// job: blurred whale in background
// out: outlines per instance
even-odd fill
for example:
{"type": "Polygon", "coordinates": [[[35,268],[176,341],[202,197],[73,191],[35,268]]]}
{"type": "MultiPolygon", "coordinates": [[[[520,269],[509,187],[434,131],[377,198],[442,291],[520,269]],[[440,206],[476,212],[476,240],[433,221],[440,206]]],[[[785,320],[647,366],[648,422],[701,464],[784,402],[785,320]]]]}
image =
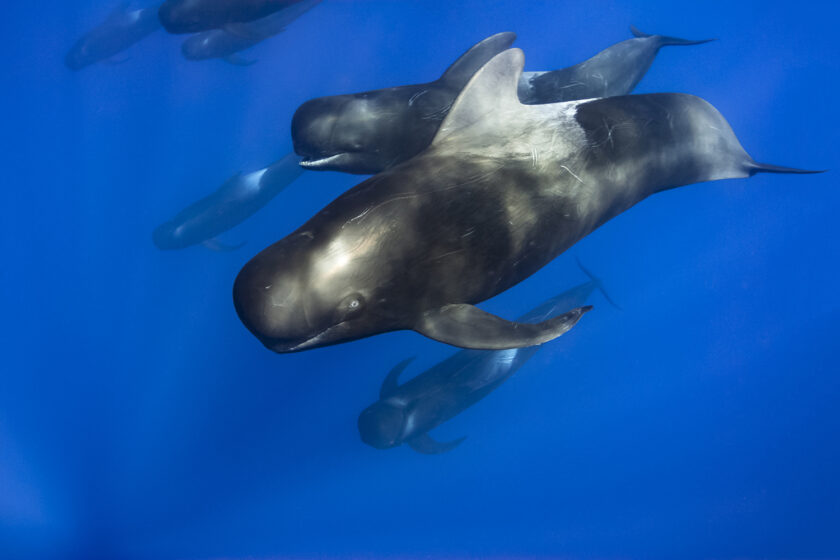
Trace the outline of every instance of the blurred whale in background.
{"type": "MultiPolygon", "coordinates": [[[[402,385],[398,385],[399,376],[413,359],[405,360],[393,368],[382,384],[378,401],[363,411],[357,421],[362,442],[379,449],[389,449],[406,443],[419,453],[434,454],[446,452],[460,444],[464,438],[448,442],[436,442],[428,432],[466,410],[488,395],[508,379],[541,349],[540,345],[524,348],[492,351],[461,350],[402,385]]],[[[603,291],[602,282],[581,266],[589,280],[545,302],[519,318],[520,322],[530,323],[543,321],[567,309],[584,305],[595,288],[603,291]]]]}
{"type": "Polygon", "coordinates": [[[301,1],[302,0],[166,0],[161,5],[158,12],[160,22],[167,31],[174,34],[193,33],[215,29],[226,28],[235,33],[241,28],[236,24],[258,20],[301,1]]]}
{"type": "Polygon", "coordinates": [[[248,65],[254,62],[241,58],[237,53],[252,47],[264,40],[281,33],[289,24],[321,2],[321,0],[303,0],[266,17],[249,23],[241,23],[236,33],[221,29],[210,30],[198,33],[186,39],[182,45],[182,52],[185,58],[192,60],[202,60],[219,58],[236,65],[248,65]]]}
{"type": "Polygon", "coordinates": [[[130,10],[128,2],[124,2],[114,9],[104,22],[80,38],[69,51],[65,58],[65,63],[68,68],[76,71],[95,63],[109,60],[116,61],[114,57],[160,28],[160,23],[157,16],[157,7],[152,7],[130,10]]]}
{"type": "Polygon", "coordinates": [[[426,152],[367,180],[335,199],[296,231],[259,253],[242,268],[234,283],[234,303],[241,321],[266,347],[278,352],[291,352],[344,342],[394,330],[411,329],[441,342],[473,349],[507,349],[541,344],[568,331],[587,309],[583,307],[535,325],[508,321],[473,306],[526,279],[593,230],[652,194],[689,183],[729,178],[745,178],[759,172],[802,173],[806,171],[758,163],[744,151],[725,119],[705,100],[686,94],[651,94],[525,106],[516,95],[524,61],[522,50],[512,49],[499,54],[476,73],[458,97],[426,152]]]}
{"type": "Polygon", "coordinates": [[[232,177],[213,193],[191,205],[179,213],[171,220],[156,228],[153,234],[153,242],[161,250],[182,249],[200,243],[213,250],[232,250],[242,246],[227,246],[217,240],[216,236],[232,228],[242,222],[262,208],[284,189],[301,175],[303,171],[299,165],[299,158],[293,154],[289,154],[268,167],[246,174],[240,173],[232,177]]]}
{"type": "MultiPolygon", "coordinates": [[[[363,174],[374,174],[406,160],[420,152],[428,146],[459,92],[476,71],[493,57],[511,46],[516,38],[514,33],[498,33],[478,43],[463,55],[435,82],[375,90],[362,93],[322,97],[310,100],[301,105],[293,116],[292,135],[295,151],[304,158],[302,165],[308,169],[340,171],[363,174]]],[[[636,37],[613,45],[584,62],[562,70],[524,73],[519,81],[518,92],[522,104],[538,104],[627,94],[637,85],[649,68],[660,48],[664,46],[701,44],[709,40],[691,41],[657,35],[646,35],[631,27],[636,37]]]]}

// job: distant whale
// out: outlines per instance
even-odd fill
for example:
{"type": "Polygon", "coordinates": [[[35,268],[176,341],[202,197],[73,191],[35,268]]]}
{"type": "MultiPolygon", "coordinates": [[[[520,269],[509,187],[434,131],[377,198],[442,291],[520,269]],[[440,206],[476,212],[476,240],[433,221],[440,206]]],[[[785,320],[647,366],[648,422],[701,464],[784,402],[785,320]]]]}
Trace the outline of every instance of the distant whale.
{"type": "Polygon", "coordinates": [[[155,31],[160,28],[156,8],[145,8],[133,10],[127,10],[126,4],[122,4],[114,10],[104,22],[80,38],[65,56],[65,65],[72,70],[78,70],[95,63],[109,60],[155,31]]]}
{"type": "Polygon", "coordinates": [[[689,183],[750,176],[758,172],[801,173],[805,171],[757,163],[744,151],[725,119],[707,101],[685,94],[636,95],[539,105],[523,105],[516,94],[525,56],[515,48],[499,54],[477,72],[457,98],[429,148],[418,156],[367,180],[338,197],[297,230],[258,254],[242,268],[234,284],[234,303],[241,321],[267,347],[278,352],[293,352],[407,328],[447,344],[476,349],[507,349],[545,343],[571,328],[586,309],[582,307],[535,325],[508,321],[473,306],[526,279],[598,227],[652,194],[689,183]]]}
{"type": "Polygon", "coordinates": [[[153,234],[153,242],[161,250],[181,249],[201,243],[214,250],[228,250],[238,248],[226,246],[217,240],[216,236],[239,224],[259,210],[302,174],[298,156],[290,154],[266,168],[247,174],[237,174],[221,186],[217,191],[193,204],[177,214],[173,219],[156,228],[153,234]]]}
{"type": "Polygon", "coordinates": [[[179,34],[186,33],[195,33],[214,29],[227,28],[235,32],[239,23],[250,22],[267,17],[273,13],[293,5],[302,0],[164,0],[158,11],[160,22],[169,33],[179,34]]]}
{"type": "Polygon", "coordinates": [[[207,31],[196,34],[185,40],[182,45],[182,52],[185,58],[192,60],[203,60],[219,58],[236,65],[247,65],[253,63],[240,57],[237,53],[252,47],[262,41],[280,33],[290,24],[299,17],[321,2],[321,0],[303,0],[255,22],[241,24],[236,34],[220,29],[207,31]]]}
{"type": "MultiPolygon", "coordinates": [[[[304,158],[302,165],[308,169],[367,174],[377,173],[412,157],[428,146],[459,92],[476,71],[494,56],[511,46],[517,35],[508,32],[492,36],[478,43],[458,59],[437,81],[424,84],[395,87],[361,93],[317,98],[303,103],[293,116],[292,135],[295,151],[304,158]]],[[[637,85],[649,68],[661,47],[671,45],[692,45],[707,42],[644,34],[632,27],[636,38],[623,41],[608,48],[584,62],[562,70],[524,73],[520,80],[518,91],[521,103],[538,104],[627,94],[637,85]]]]}
{"type": "MultiPolygon", "coordinates": [[[[428,432],[466,410],[488,395],[508,379],[539,351],[540,346],[492,351],[462,350],[399,386],[398,377],[411,360],[403,361],[392,369],[382,384],[379,400],[362,412],[358,420],[358,428],[363,442],[379,449],[393,448],[405,443],[418,452],[432,454],[449,451],[461,443],[464,438],[445,443],[435,441],[428,432]]],[[[591,279],[545,302],[517,320],[528,323],[543,321],[567,309],[584,305],[593,290],[603,288],[599,280],[584,269],[591,279]]]]}

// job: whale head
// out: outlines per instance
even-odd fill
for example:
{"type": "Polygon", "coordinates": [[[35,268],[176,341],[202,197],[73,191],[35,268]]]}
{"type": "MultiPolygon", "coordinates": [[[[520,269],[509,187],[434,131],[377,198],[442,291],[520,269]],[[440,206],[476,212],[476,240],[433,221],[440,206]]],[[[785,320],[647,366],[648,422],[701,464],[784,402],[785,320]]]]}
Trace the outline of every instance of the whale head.
{"type": "Polygon", "coordinates": [[[90,65],[95,62],[94,58],[90,55],[87,41],[82,39],[73,46],[68,52],[65,57],[65,65],[70,69],[76,71],[80,70],[85,67],[90,65]]]}
{"type": "Polygon", "coordinates": [[[405,407],[393,402],[390,400],[378,401],[363,411],[358,418],[358,429],[363,442],[377,449],[388,449],[401,445],[403,441],[403,434],[406,423],[405,407]]]}
{"type": "Polygon", "coordinates": [[[376,262],[376,254],[382,241],[381,237],[325,232],[319,235],[305,231],[293,234],[262,251],[243,267],[234,282],[233,295],[236,310],[243,324],[268,348],[277,352],[293,352],[353,340],[404,327],[390,318],[388,298],[380,288],[393,273],[389,265],[376,262]]]}
{"type": "Polygon", "coordinates": [[[406,159],[426,146],[435,130],[435,125],[422,122],[422,131],[413,125],[406,130],[407,124],[404,105],[408,93],[397,87],[387,91],[323,97],[310,100],[301,105],[294,114],[292,122],[292,138],[296,153],[304,158],[300,165],[313,170],[330,170],[361,174],[375,174],[406,159]]]}
{"type": "Polygon", "coordinates": [[[181,50],[184,57],[189,60],[203,60],[214,57],[212,50],[212,42],[214,34],[219,32],[209,31],[190,36],[181,44],[181,50]]]}
{"type": "Polygon", "coordinates": [[[179,227],[173,222],[166,222],[157,227],[153,232],[152,237],[153,242],[158,249],[163,250],[173,250],[182,249],[195,243],[194,240],[185,239],[183,233],[183,228],[179,227]]]}

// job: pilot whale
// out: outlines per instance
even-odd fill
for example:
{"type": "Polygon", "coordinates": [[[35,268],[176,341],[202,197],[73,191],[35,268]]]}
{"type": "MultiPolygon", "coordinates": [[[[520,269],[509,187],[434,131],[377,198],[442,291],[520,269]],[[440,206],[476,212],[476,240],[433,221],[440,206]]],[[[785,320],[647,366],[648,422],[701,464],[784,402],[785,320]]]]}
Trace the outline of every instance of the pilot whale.
{"type": "Polygon", "coordinates": [[[115,9],[103,23],[80,38],[69,51],[64,59],[67,67],[73,70],[78,70],[95,63],[109,60],[160,28],[160,24],[157,17],[157,8],[146,8],[131,10],[127,9],[127,3],[122,3],[115,9]]]}
{"type": "Polygon", "coordinates": [[[580,308],[537,324],[511,322],[473,306],[523,281],[601,225],[654,193],[695,182],[749,177],[758,172],[801,173],[806,171],[758,163],[745,152],[724,117],[709,102],[687,94],[650,94],[524,106],[516,95],[525,55],[513,48],[496,56],[474,75],[453,105],[429,148],[415,157],[365,181],[338,197],[293,233],[259,253],[242,268],[233,285],[234,304],[242,322],[267,347],[278,352],[298,351],[408,328],[433,339],[464,348],[505,349],[541,344],[567,331],[586,309],[580,308]]]}
{"type": "Polygon", "coordinates": [[[299,158],[293,154],[288,155],[267,167],[251,173],[235,175],[210,195],[196,202],[180,212],[172,219],[161,225],[153,231],[153,242],[161,250],[181,249],[201,243],[213,250],[228,250],[239,248],[227,246],[214,238],[218,235],[242,222],[264,206],[303,173],[299,165],[299,158]]]}
{"type": "MultiPolygon", "coordinates": [[[[358,420],[358,428],[363,442],[378,449],[388,449],[404,444],[421,453],[434,454],[446,452],[460,444],[464,438],[448,442],[436,442],[428,432],[474,405],[499,387],[539,351],[540,346],[493,351],[461,350],[402,385],[398,384],[399,376],[413,359],[402,361],[391,370],[381,386],[379,400],[361,413],[358,420]]],[[[584,305],[594,289],[601,289],[608,301],[613,302],[603,290],[602,282],[581,266],[589,280],[545,302],[519,318],[521,322],[535,322],[547,319],[563,310],[584,305]]]]}
{"type": "Polygon", "coordinates": [[[241,58],[237,53],[250,48],[263,41],[284,31],[286,27],[298,18],[321,2],[321,0],[303,0],[266,17],[249,23],[243,23],[236,33],[221,29],[210,30],[192,35],[182,43],[182,53],[185,58],[192,60],[203,60],[219,58],[236,65],[247,65],[255,62],[241,58]]]}
{"type": "Polygon", "coordinates": [[[167,31],[174,34],[193,33],[214,29],[225,28],[229,29],[233,32],[237,32],[239,23],[255,21],[294,4],[302,0],[165,0],[161,5],[158,11],[160,21],[167,31]]]}
{"type": "MultiPolygon", "coordinates": [[[[495,55],[510,47],[517,36],[513,33],[498,33],[478,43],[463,55],[435,82],[417,85],[403,86],[355,94],[323,97],[308,101],[298,108],[292,119],[292,135],[295,151],[304,158],[302,165],[308,169],[340,171],[363,174],[377,173],[417,154],[428,146],[459,92],[476,71],[495,55]]],[[[518,89],[520,100],[527,104],[553,103],[562,101],[627,94],[638,84],[663,46],[701,44],[709,40],[693,41],[658,35],[647,35],[631,27],[636,37],[613,45],[580,64],[556,71],[524,73],[520,80],[518,89]]]]}

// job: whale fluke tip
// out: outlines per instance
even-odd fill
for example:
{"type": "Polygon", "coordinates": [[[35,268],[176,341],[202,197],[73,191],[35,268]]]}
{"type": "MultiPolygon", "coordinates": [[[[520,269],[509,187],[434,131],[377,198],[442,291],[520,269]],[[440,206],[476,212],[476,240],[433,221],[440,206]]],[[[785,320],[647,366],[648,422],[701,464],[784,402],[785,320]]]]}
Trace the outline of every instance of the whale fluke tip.
{"type": "Polygon", "coordinates": [[[661,41],[662,46],[681,46],[698,45],[718,40],[714,38],[699,40],[689,40],[680,38],[661,35],[656,35],[645,33],[643,32],[633,25],[631,25],[630,30],[633,35],[638,38],[658,37],[661,41]]]}

